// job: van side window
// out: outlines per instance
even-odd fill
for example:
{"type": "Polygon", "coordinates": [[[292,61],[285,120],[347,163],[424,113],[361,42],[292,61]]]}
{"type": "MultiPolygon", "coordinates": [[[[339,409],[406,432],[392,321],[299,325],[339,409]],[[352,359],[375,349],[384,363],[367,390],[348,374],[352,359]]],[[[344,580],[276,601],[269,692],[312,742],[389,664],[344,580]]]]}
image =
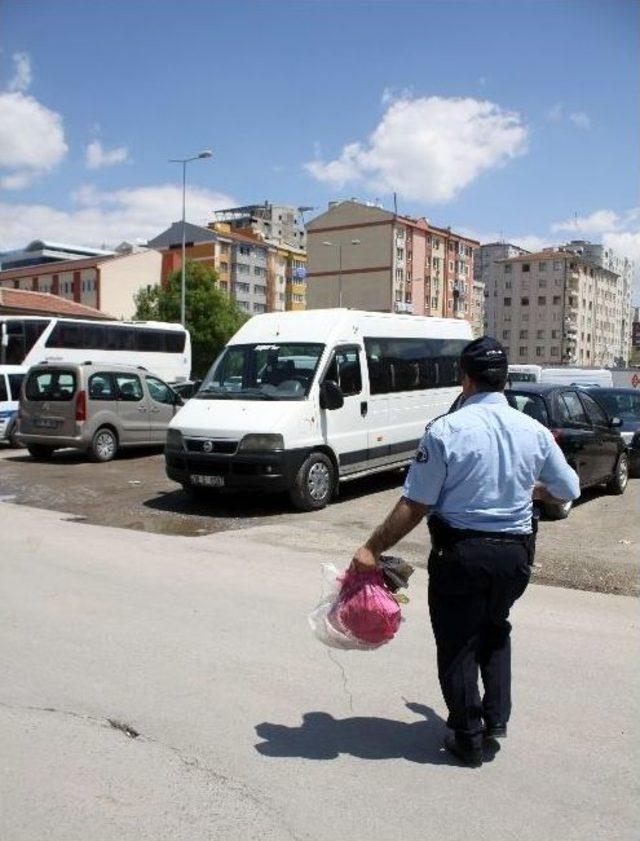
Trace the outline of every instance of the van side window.
{"type": "Polygon", "coordinates": [[[115,386],[113,380],[112,375],[108,373],[95,373],[89,379],[89,398],[92,400],[116,400],[115,386]]]}
{"type": "Polygon", "coordinates": [[[371,395],[458,386],[461,380],[459,364],[459,355],[463,348],[467,344],[466,340],[385,338],[377,339],[365,339],[365,344],[370,382],[371,395]]]}
{"type": "Polygon", "coordinates": [[[340,347],[335,350],[330,364],[325,375],[325,380],[330,380],[339,385],[345,397],[360,394],[362,390],[362,381],[358,347],[340,347]]]}
{"type": "Polygon", "coordinates": [[[8,400],[7,390],[6,385],[5,376],[2,374],[0,374],[0,403],[8,400]]]}
{"type": "Polygon", "coordinates": [[[135,375],[115,373],[118,400],[119,399],[125,401],[136,402],[142,400],[143,396],[142,386],[139,378],[135,375]]]}
{"type": "Polygon", "coordinates": [[[159,379],[152,377],[146,377],[147,385],[151,398],[157,402],[170,405],[174,405],[175,401],[174,393],[172,392],[171,388],[159,379]]]}

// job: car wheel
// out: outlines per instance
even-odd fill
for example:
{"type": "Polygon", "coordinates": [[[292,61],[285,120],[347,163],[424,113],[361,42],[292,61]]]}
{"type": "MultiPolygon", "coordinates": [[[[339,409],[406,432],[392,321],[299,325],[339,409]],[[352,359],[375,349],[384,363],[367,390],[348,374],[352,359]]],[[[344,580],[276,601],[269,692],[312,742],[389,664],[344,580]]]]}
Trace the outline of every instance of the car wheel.
{"type": "Polygon", "coordinates": [[[571,501],[555,504],[551,503],[545,504],[543,510],[546,518],[552,520],[561,520],[567,518],[573,506],[573,502],[571,501]]]}
{"type": "Polygon", "coordinates": [[[104,427],[97,430],[91,442],[90,453],[93,460],[99,462],[106,462],[112,460],[116,455],[118,448],[118,443],[116,434],[110,428],[104,427]]]}
{"type": "Polygon", "coordinates": [[[33,458],[37,460],[49,460],[52,456],[54,449],[53,447],[36,444],[32,444],[27,446],[28,451],[33,458]]]}
{"type": "Polygon", "coordinates": [[[627,453],[622,453],[619,457],[613,474],[606,486],[609,493],[619,495],[624,493],[628,482],[629,474],[629,459],[627,453]]]}
{"type": "Polygon", "coordinates": [[[293,505],[300,510],[308,511],[322,509],[327,505],[333,495],[335,484],[335,470],[331,459],[323,453],[315,452],[306,459],[298,471],[294,484],[289,494],[293,505]]]}

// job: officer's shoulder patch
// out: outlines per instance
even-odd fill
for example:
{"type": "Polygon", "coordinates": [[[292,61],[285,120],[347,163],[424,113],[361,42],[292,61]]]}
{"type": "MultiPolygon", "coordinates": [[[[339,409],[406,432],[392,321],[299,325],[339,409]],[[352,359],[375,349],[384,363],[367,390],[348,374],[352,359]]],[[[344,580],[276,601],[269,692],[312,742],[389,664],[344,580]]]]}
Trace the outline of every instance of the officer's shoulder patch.
{"type": "Polygon", "coordinates": [[[428,462],[429,456],[428,451],[422,449],[418,449],[414,460],[418,463],[424,463],[428,462]]]}

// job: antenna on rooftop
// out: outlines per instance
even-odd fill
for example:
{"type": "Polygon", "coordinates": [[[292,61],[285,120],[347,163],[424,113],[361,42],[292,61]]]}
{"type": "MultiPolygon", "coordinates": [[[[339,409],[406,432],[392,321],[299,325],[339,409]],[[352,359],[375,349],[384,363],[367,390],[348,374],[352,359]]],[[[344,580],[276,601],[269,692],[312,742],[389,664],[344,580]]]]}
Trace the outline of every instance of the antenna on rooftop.
{"type": "Polygon", "coordinates": [[[394,215],[398,216],[397,215],[398,211],[397,206],[397,194],[394,190],[393,195],[394,211],[394,215]]]}

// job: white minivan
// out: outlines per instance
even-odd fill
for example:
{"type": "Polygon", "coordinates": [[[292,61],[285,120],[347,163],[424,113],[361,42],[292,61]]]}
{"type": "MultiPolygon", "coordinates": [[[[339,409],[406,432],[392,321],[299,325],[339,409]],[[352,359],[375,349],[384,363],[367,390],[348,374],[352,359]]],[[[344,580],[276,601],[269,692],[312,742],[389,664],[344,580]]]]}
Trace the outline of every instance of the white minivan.
{"type": "Polygon", "coordinates": [[[339,309],[264,314],[253,317],[238,331],[214,363],[196,396],[182,408],[169,425],[165,453],[167,475],[189,491],[222,487],[288,491],[295,506],[305,510],[320,509],[328,503],[340,482],[409,464],[428,421],[446,412],[459,392],[459,354],[472,337],[470,324],[463,320],[374,313],[339,309]]]}

